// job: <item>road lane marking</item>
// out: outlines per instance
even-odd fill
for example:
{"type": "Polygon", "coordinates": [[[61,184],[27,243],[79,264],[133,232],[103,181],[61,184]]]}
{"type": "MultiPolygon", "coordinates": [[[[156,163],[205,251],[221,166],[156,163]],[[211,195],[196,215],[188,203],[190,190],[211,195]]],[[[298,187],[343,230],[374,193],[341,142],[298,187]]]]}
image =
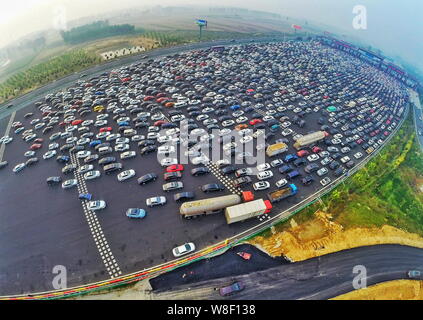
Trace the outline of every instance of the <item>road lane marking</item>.
{"type": "MultiPolygon", "coordinates": [[[[16,114],[16,111],[14,111],[11,115],[5,132],[4,136],[8,136],[10,132],[12,125],[13,122],[16,114]]],[[[2,143],[1,147],[0,148],[0,162],[2,161],[6,145],[7,144],[2,143]]]]}

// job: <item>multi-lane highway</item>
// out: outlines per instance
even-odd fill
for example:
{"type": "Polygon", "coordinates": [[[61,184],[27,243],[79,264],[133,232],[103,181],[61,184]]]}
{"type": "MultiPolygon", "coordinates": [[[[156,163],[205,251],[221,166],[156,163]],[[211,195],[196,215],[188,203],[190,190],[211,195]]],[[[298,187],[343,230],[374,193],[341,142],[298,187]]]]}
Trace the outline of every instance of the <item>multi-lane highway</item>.
{"type": "MultiPolygon", "coordinates": [[[[260,299],[328,299],[355,290],[353,283],[371,285],[389,280],[406,279],[408,270],[421,270],[423,266],[423,249],[396,245],[379,245],[351,249],[303,261],[251,272],[244,274],[206,280],[184,284],[183,274],[189,277],[191,270],[198,274],[205,274],[210,273],[209,277],[213,278],[213,259],[200,266],[193,265],[162,276],[166,281],[160,281],[160,277],[152,280],[154,290],[150,295],[151,299],[198,299],[202,300],[215,299],[255,300],[260,299]],[[241,281],[246,285],[244,290],[230,297],[221,297],[217,289],[231,284],[236,281],[241,281]],[[353,271],[355,266],[365,266],[366,273],[353,271]],[[362,278],[355,278],[361,275],[366,279],[364,283],[362,278]]],[[[219,259],[216,269],[220,271],[225,268],[224,259],[219,259]]],[[[228,262],[228,268],[232,267],[228,262]]]]}
{"type": "Polygon", "coordinates": [[[411,102],[412,102],[414,106],[413,115],[416,132],[416,138],[419,142],[421,150],[423,150],[423,109],[420,102],[419,96],[417,92],[413,90],[409,90],[410,94],[411,102]]]}

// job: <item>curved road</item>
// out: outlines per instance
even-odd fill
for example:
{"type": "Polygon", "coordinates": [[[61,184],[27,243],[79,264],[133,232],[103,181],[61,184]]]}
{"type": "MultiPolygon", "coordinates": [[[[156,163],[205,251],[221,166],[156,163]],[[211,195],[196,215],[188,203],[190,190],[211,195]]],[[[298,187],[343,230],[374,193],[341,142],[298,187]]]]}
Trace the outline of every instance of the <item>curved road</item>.
{"type": "Polygon", "coordinates": [[[150,293],[151,299],[199,299],[203,300],[216,299],[256,300],[265,299],[279,300],[288,299],[328,299],[354,290],[353,285],[353,280],[358,274],[353,273],[354,266],[361,265],[365,266],[367,271],[367,286],[386,281],[401,279],[406,279],[409,269],[423,269],[423,249],[398,245],[379,245],[351,249],[330,254],[300,262],[285,264],[264,270],[252,272],[234,277],[225,277],[212,280],[175,286],[169,291],[156,290],[150,293]],[[229,298],[222,298],[216,289],[231,284],[234,280],[244,282],[246,287],[243,291],[229,298]]]}

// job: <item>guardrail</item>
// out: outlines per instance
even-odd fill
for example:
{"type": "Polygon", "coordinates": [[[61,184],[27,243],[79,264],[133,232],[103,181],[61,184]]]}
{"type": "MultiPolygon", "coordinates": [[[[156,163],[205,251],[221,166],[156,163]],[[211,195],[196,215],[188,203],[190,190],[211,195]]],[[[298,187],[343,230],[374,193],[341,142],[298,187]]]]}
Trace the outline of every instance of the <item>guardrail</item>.
{"type": "Polygon", "coordinates": [[[404,115],[399,124],[391,134],[375,151],[368,155],[356,166],[315,193],[298,203],[288,209],[281,212],[272,218],[221,242],[213,246],[204,249],[199,252],[189,255],[182,259],[178,259],[136,272],[109,280],[100,281],[92,284],[74,287],[69,289],[50,291],[24,295],[13,295],[0,297],[0,300],[19,300],[42,299],[52,299],[67,298],[78,295],[88,294],[98,291],[107,290],[156,276],[190,264],[200,260],[221,254],[240,243],[251,238],[277,224],[286,221],[298,212],[303,209],[314,203],[317,199],[331,191],[350,176],[362,168],[383,149],[384,146],[391,141],[403,124],[408,115],[409,109],[409,103],[405,109],[404,115]]]}

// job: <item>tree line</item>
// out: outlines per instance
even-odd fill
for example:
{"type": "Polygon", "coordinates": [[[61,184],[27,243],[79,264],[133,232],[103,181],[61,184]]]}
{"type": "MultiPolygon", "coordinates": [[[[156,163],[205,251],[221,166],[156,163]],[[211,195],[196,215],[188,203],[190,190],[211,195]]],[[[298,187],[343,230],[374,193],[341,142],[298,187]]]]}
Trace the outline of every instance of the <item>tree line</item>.
{"type": "Polygon", "coordinates": [[[73,28],[68,31],[61,31],[61,35],[64,41],[69,44],[74,44],[106,37],[119,35],[126,34],[131,34],[135,32],[135,26],[128,24],[114,25],[110,25],[106,19],[105,21],[97,21],[92,23],[77,27],[73,28]]]}

